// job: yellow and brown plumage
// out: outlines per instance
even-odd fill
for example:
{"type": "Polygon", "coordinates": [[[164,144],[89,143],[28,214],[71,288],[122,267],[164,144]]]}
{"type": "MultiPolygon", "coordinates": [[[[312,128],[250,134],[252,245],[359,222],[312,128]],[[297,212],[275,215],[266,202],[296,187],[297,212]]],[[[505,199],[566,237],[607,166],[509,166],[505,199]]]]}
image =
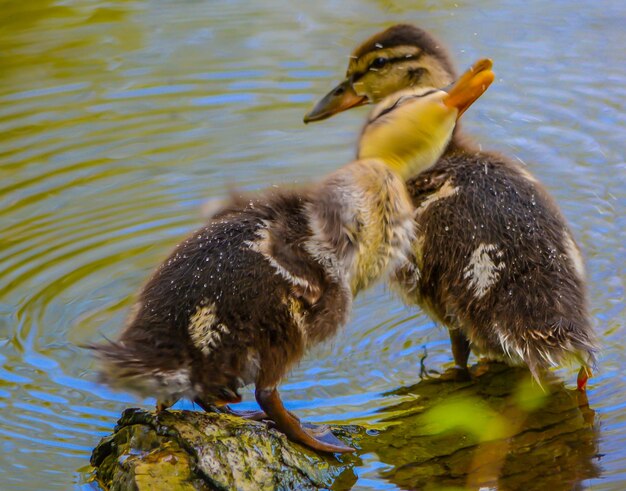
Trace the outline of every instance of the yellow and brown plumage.
{"type": "MultiPolygon", "coordinates": [[[[579,388],[584,387],[598,347],[587,310],[586,285],[583,259],[574,238],[556,204],[542,185],[521,165],[502,155],[481,150],[462,136],[458,127],[445,152],[435,166],[408,180],[407,185],[416,209],[417,238],[414,244],[412,262],[399,271],[395,282],[407,303],[418,304],[437,321],[449,328],[455,362],[465,375],[471,345],[479,353],[511,363],[526,363],[537,378],[541,369],[557,365],[574,356],[583,365],[579,377],[579,388]]],[[[454,81],[456,75],[450,58],[439,42],[423,30],[410,25],[400,24],[374,35],[355,50],[350,60],[345,81],[326,95],[305,118],[305,122],[321,120],[352,107],[379,100],[399,90],[427,86],[443,87],[454,81]]]]}
{"type": "Polygon", "coordinates": [[[433,166],[452,134],[462,103],[453,98],[454,94],[470,105],[494,79],[488,62],[484,62],[450,93],[419,90],[393,96],[375,108],[363,131],[359,144],[360,158],[335,171],[320,183],[296,190],[274,189],[261,194],[233,197],[225,202],[208,223],[183,241],[153,275],[141,292],[132,319],[117,341],[93,347],[103,362],[102,379],[110,385],[157,398],[158,409],[164,410],[180,398],[188,398],[203,407],[240,401],[239,388],[255,383],[255,396],[265,414],[291,439],[321,451],[342,452],[351,450],[326,431],[303,428],[298,419],[284,408],[277,391],[278,384],[310,347],[329,338],[346,322],[354,295],[398,264],[406,262],[415,235],[412,206],[404,184],[406,178],[433,166]],[[412,134],[420,128],[420,138],[387,141],[389,126],[412,134]]]}

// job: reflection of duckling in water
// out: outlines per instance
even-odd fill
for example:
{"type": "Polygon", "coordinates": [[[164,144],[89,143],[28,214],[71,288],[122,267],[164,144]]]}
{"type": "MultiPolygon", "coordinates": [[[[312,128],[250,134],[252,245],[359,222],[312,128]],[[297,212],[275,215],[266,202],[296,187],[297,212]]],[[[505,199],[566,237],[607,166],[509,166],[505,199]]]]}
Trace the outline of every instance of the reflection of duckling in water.
{"type": "Polygon", "coordinates": [[[545,392],[533,383],[527,370],[492,362],[473,367],[478,383],[431,379],[384,394],[401,400],[381,410],[379,432],[373,438],[363,438],[359,444],[361,453],[375,453],[383,466],[382,476],[401,489],[491,489],[537,491],[547,489],[558,491],[579,489],[583,481],[600,475],[598,447],[599,427],[589,406],[584,391],[570,390],[550,373],[544,379],[545,392]]]}
{"type": "Polygon", "coordinates": [[[240,402],[239,388],[254,382],[256,399],[268,418],[291,439],[321,451],[340,452],[352,451],[326,431],[303,428],[298,419],[284,408],[276,388],[289,369],[302,358],[308,348],[332,336],[347,320],[353,295],[381,276],[395,261],[405,260],[414,236],[413,210],[403,180],[433,165],[451,137],[457,118],[492,82],[491,62],[483,60],[449,92],[423,89],[393,96],[374,109],[359,140],[359,159],[338,170],[317,185],[298,191],[273,190],[248,200],[232,199],[210,222],[179,245],[171,256],[159,267],[140,294],[136,314],[117,342],[94,347],[104,364],[103,379],[111,385],[135,391],[144,396],[156,396],[159,411],[165,409],[182,397],[189,398],[203,407],[240,402]]]}
{"type": "MultiPolygon", "coordinates": [[[[415,206],[418,235],[414,245],[411,265],[397,275],[396,283],[407,302],[417,304],[449,330],[456,367],[465,377],[470,346],[481,354],[513,364],[525,363],[537,379],[541,369],[560,364],[570,358],[577,358],[582,365],[578,381],[579,388],[583,389],[595,360],[597,345],[586,307],[585,274],[583,258],[560,211],[543,186],[521,165],[501,155],[480,150],[462,138],[458,127],[448,147],[436,165],[409,180],[407,186],[415,206]]],[[[355,50],[349,63],[346,80],[326,95],[305,118],[305,122],[321,120],[352,107],[379,100],[407,87],[444,86],[454,81],[455,73],[448,55],[436,40],[423,30],[409,25],[397,25],[371,37],[355,50]]]]}

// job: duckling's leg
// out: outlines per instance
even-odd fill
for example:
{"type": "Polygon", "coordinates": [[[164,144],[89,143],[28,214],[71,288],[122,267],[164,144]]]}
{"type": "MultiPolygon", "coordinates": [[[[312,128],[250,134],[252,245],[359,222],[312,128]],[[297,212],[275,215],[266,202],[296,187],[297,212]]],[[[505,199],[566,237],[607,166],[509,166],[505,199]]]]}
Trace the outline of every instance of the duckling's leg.
{"type": "Polygon", "coordinates": [[[259,410],[235,410],[227,406],[221,407],[221,409],[231,415],[240,417],[244,419],[255,421],[260,421],[269,419],[265,411],[259,410]]]}
{"type": "Polygon", "coordinates": [[[471,378],[467,365],[470,352],[470,344],[467,338],[459,329],[452,328],[448,329],[455,366],[448,374],[444,375],[444,379],[452,379],[460,381],[465,381],[471,378]]]}
{"type": "MultiPolygon", "coordinates": [[[[229,414],[240,417],[244,419],[255,421],[263,421],[272,427],[276,427],[275,421],[274,423],[264,410],[234,410],[228,406],[224,406],[219,409],[229,414]]],[[[325,436],[330,430],[328,425],[317,425],[310,423],[302,423],[298,417],[293,412],[286,410],[288,414],[301,424],[306,430],[309,433],[317,438],[317,436],[325,436]]]]}
{"type": "Polygon", "coordinates": [[[455,361],[456,368],[463,370],[467,370],[468,359],[470,354],[470,343],[464,334],[458,329],[449,329],[449,333],[454,361],[455,361]]]}
{"type": "Polygon", "coordinates": [[[579,391],[586,391],[586,384],[588,379],[592,377],[592,371],[588,366],[584,365],[580,368],[577,379],[577,387],[579,391]]]}
{"type": "Polygon", "coordinates": [[[235,416],[254,421],[260,421],[268,419],[267,415],[264,411],[256,410],[250,410],[238,411],[234,410],[227,405],[212,404],[207,402],[200,397],[196,397],[193,402],[206,412],[223,412],[235,416]]]}
{"type": "Polygon", "coordinates": [[[284,433],[290,440],[298,442],[316,450],[333,453],[339,453],[354,452],[353,448],[346,446],[329,431],[328,427],[323,431],[312,431],[304,428],[298,419],[287,411],[284,406],[276,389],[261,389],[257,388],[255,392],[256,399],[261,407],[275,424],[278,429],[284,433]]]}
{"type": "Polygon", "coordinates": [[[157,414],[168,409],[170,407],[174,405],[179,399],[180,398],[171,398],[167,399],[157,400],[156,408],[156,412],[157,414]]]}

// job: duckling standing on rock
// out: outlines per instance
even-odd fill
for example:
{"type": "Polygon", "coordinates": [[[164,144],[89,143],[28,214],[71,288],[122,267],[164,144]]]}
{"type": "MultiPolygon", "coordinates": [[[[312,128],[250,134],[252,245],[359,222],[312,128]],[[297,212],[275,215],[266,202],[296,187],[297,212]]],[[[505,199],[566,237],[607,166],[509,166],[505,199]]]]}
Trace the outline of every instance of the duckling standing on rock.
{"type": "Polygon", "coordinates": [[[331,337],[347,320],[353,296],[398,263],[405,262],[414,238],[413,209],[403,181],[435,164],[450,139],[459,115],[484,92],[493,79],[490,61],[482,60],[449,92],[421,89],[391,96],[374,109],[359,140],[359,159],[334,172],[321,183],[298,191],[272,190],[248,200],[232,199],[207,224],[182,242],[154,274],[140,294],[133,319],[117,341],[93,347],[104,364],[102,379],[111,385],[157,398],[157,409],[162,411],[184,396],[204,407],[240,402],[239,388],[254,382],[256,399],[268,418],[291,439],[321,451],[338,452],[352,451],[326,430],[304,428],[293,414],[285,410],[277,390],[278,384],[310,347],[331,337]]]}
{"type": "MultiPolygon", "coordinates": [[[[411,264],[397,272],[396,282],[407,303],[417,303],[437,321],[448,328],[458,375],[466,377],[470,346],[481,354],[514,364],[525,363],[538,380],[540,369],[560,364],[568,358],[577,358],[582,365],[578,379],[578,389],[583,389],[594,365],[597,346],[587,311],[585,270],[581,253],[558,207],[540,183],[521,165],[499,154],[480,150],[463,138],[457,127],[448,147],[436,165],[408,180],[407,186],[416,209],[417,239],[414,243],[411,264]]],[[[417,27],[400,24],[374,35],[355,50],[349,62],[346,80],[331,91],[305,117],[304,122],[321,120],[352,107],[380,100],[408,87],[442,87],[454,82],[455,71],[447,53],[433,37],[417,27]]]]}

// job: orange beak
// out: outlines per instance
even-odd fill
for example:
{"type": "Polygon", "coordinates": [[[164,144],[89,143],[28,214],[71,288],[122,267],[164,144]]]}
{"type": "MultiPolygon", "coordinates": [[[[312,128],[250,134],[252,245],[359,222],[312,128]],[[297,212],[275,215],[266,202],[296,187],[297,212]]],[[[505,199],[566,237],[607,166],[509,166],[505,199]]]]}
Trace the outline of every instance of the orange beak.
{"type": "Polygon", "coordinates": [[[304,123],[318,121],[329,118],[333,115],[354,107],[366,104],[368,100],[366,96],[360,96],[356,94],[349,79],[346,80],[333,89],[316,104],[312,110],[305,115],[304,119],[304,123]]]}
{"type": "Polygon", "coordinates": [[[457,120],[469,107],[475,101],[485,92],[496,76],[491,69],[493,64],[490,59],[481,59],[474,64],[471,68],[462,75],[448,92],[447,96],[443,99],[443,103],[447,106],[457,108],[458,112],[457,116],[457,120]]]}

